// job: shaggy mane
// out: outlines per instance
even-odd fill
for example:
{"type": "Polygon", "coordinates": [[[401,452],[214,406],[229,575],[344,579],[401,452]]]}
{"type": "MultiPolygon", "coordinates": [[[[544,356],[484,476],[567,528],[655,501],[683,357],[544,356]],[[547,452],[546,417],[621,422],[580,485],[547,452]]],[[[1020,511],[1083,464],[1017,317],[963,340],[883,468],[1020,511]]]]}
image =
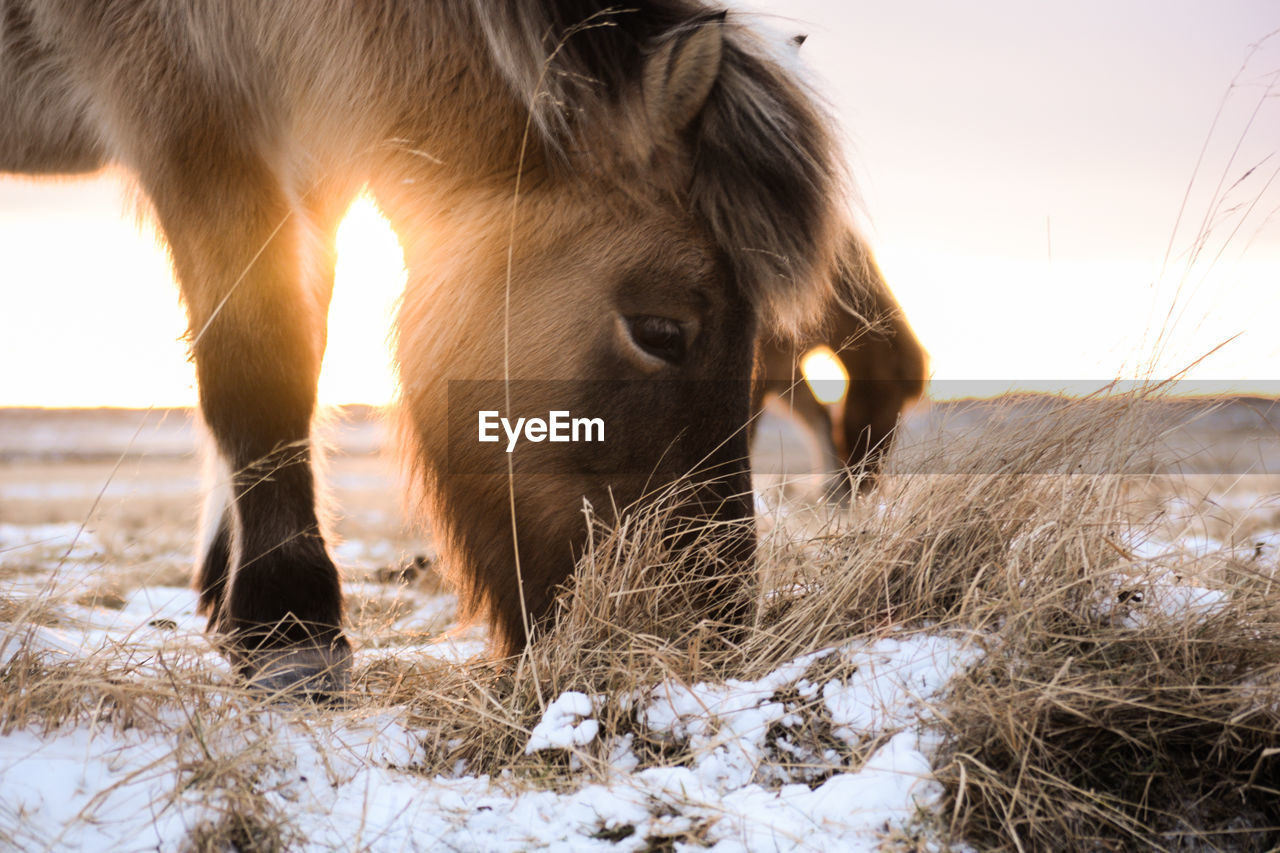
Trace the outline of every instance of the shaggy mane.
{"type": "Polygon", "coordinates": [[[675,34],[724,19],[725,39],[720,74],[701,113],[680,142],[693,171],[686,201],[724,252],[738,283],[757,307],[765,327],[788,334],[812,324],[831,295],[836,253],[846,222],[845,178],[831,120],[802,81],[771,56],[772,48],[738,20],[738,15],[695,0],[642,0],[615,5],[589,0],[521,0],[502,4],[473,0],[475,15],[499,71],[530,112],[533,127],[550,159],[574,168],[575,135],[584,127],[627,126],[615,118],[644,113],[639,95],[646,57],[659,45],[675,34]]]}

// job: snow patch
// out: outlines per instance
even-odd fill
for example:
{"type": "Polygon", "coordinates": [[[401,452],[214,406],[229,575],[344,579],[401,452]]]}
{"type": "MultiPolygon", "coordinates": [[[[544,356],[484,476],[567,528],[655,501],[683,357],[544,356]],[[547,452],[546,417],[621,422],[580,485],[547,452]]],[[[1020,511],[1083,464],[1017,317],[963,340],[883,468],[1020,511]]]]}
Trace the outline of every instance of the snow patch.
{"type": "Polygon", "coordinates": [[[592,698],[580,692],[566,691],[548,706],[541,720],[534,728],[525,750],[526,755],[549,749],[563,749],[582,746],[594,740],[599,730],[599,722],[589,716],[594,712],[592,698]]]}
{"type": "Polygon", "coordinates": [[[6,556],[6,552],[23,552],[24,556],[33,555],[46,556],[51,552],[66,553],[68,557],[78,559],[91,557],[102,549],[94,534],[77,522],[28,525],[0,523],[0,557],[6,556]]]}

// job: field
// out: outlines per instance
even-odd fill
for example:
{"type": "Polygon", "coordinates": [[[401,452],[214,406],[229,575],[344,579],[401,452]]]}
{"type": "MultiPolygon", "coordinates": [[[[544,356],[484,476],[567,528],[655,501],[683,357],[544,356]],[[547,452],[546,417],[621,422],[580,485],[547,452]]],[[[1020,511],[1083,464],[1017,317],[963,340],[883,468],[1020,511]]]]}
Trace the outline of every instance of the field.
{"type": "Polygon", "coordinates": [[[356,659],[352,691],[340,708],[301,706],[244,691],[205,637],[188,581],[200,503],[199,433],[186,412],[0,410],[0,847],[25,850],[658,850],[1271,849],[1280,844],[1280,483],[1280,405],[1263,399],[1182,402],[1137,393],[1081,402],[1035,397],[929,407],[913,413],[879,488],[845,508],[817,504],[819,451],[778,412],[769,412],[756,441],[761,552],[750,630],[734,638],[689,618],[651,513],[613,530],[597,522],[555,631],[505,669],[486,660],[482,628],[458,625],[429,540],[415,535],[403,517],[395,464],[378,452],[383,432],[370,411],[347,412],[326,427],[335,452],[328,471],[356,659]]]}

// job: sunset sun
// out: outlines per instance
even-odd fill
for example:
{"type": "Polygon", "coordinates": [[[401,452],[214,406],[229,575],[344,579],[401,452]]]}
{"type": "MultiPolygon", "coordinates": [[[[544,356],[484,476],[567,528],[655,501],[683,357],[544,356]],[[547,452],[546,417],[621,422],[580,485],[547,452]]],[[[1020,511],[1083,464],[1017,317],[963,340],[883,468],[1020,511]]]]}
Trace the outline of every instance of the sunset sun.
{"type": "Polygon", "coordinates": [[[381,405],[389,403],[394,393],[394,381],[387,341],[395,306],[404,287],[407,276],[401,244],[387,219],[369,194],[361,194],[351,205],[338,230],[336,238],[337,256],[334,292],[329,314],[329,338],[319,388],[320,402],[329,404],[358,403],[381,405]]]}
{"type": "Polygon", "coordinates": [[[805,380],[815,397],[824,404],[834,404],[840,402],[847,392],[849,378],[847,370],[834,352],[828,346],[818,346],[808,351],[801,360],[801,369],[805,380]]]}

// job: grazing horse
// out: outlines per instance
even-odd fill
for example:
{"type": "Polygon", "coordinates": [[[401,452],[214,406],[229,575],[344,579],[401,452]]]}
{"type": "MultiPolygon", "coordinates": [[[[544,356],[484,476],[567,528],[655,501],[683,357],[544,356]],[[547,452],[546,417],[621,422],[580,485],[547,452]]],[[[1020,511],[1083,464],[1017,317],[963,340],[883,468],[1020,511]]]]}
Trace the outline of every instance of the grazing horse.
{"type": "Polygon", "coordinates": [[[798,337],[767,337],[760,342],[757,371],[759,379],[753,390],[754,407],[758,410],[770,394],[783,400],[820,440],[829,440],[843,467],[827,493],[835,499],[849,496],[853,482],[863,492],[873,487],[902,412],[922,396],[927,376],[927,355],[895,301],[875,261],[861,241],[850,238],[844,260],[846,272],[836,278],[839,293],[824,314],[823,324],[798,337]],[[832,404],[819,400],[804,379],[800,362],[812,346],[827,345],[842,362],[850,381],[842,399],[832,404]]]}
{"type": "Polygon", "coordinates": [[[699,477],[678,515],[727,531],[713,550],[723,564],[750,561],[754,555],[746,424],[757,334],[802,327],[827,302],[839,277],[838,253],[849,238],[839,159],[829,121],[804,86],[744,23],[700,0],[638,0],[616,6],[590,0],[0,0],[0,171],[75,174],[115,162],[136,176],[169,245],[188,316],[202,415],[227,473],[228,497],[215,510],[196,573],[203,611],[239,671],[260,686],[326,692],[342,687],[350,667],[339,578],[317,519],[311,427],[333,278],[335,228],[354,195],[367,185],[401,237],[410,274],[395,333],[405,443],[417,493],[466,612],[488,619],[498,653],[518,652],[544,616],[586,536],[581,506],[622,507],[689,472],[699,477]],[[484,438],[484,419],[563,410],[604,423],[600,446],[540,440],[531,428],[513,452],[484,438]]]}

